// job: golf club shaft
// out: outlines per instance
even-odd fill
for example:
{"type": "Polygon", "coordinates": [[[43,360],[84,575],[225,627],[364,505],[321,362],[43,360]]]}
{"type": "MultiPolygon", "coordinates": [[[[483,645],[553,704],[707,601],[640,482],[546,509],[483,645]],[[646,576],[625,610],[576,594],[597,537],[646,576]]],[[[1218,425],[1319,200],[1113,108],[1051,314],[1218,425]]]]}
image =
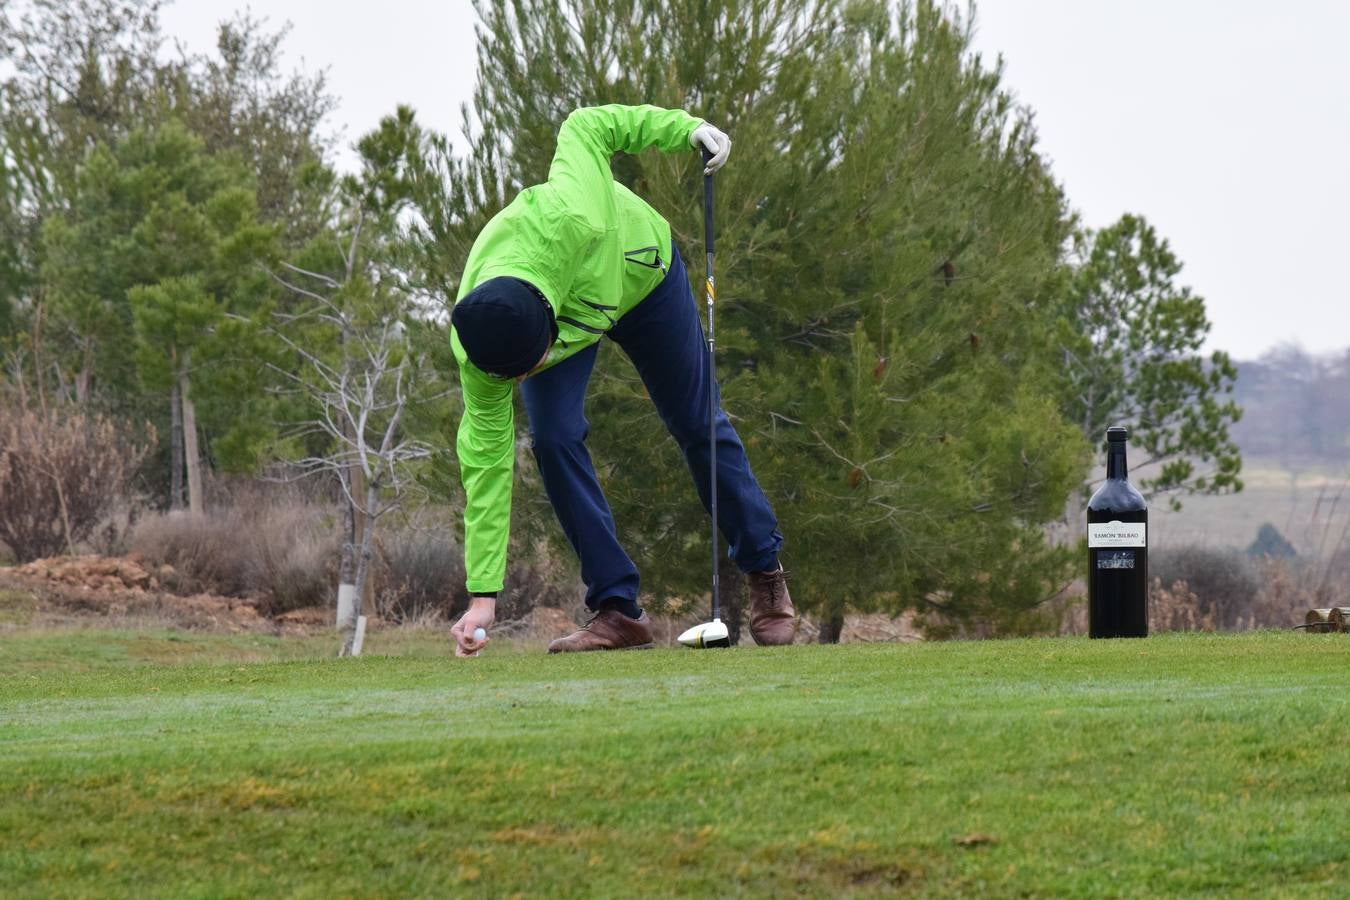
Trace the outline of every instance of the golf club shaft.
{"type": "MultiPolygon", "coordinates": [[[[713,175],[705,173],[703,202],[706,263],[706,279],[705,288],[708,322],[707,336],[708,348],[708,398],[710,421],[709,425],[711,542],[712,552],[712,616],[715,621],[720,618],[720,588],[719,584],[717,460],[715,355],[714,312],[715,289],[713,264],[714,256],[714,240],[713,217],[714,198],[713,175]]],[[[712,155],[706,148],[703,154],[705,166],[712,155]]]]}

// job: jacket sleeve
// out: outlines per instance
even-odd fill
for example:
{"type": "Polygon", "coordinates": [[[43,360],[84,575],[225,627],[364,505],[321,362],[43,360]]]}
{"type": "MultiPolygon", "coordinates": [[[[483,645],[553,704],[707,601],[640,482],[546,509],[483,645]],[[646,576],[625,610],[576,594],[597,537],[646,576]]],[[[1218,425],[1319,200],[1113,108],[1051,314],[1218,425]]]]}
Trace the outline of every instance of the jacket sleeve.
{"type": "Polygon", "coordinates": [[[466,499],[464,518],[466,587],[472,593],[489,593],[502,590],[504,581],[510,525],[514,449],[512,382],[493,380],[466,361],[460,361],[460,373],[464,413],[458,429],[456,447],[466,499]]]}
{"type": "MultiPolygon", "coordinates": [[[[634,154],[653,146],[665,152],[690,151],[689,136],[703,121],[680,110],[668,110],[649,105],[635,106],[608,105],[576,109],[569,115],[560,128],[547,183],[559,207],[571,222],[570,232],[573,241],[582,243],[575,248],[573,258],[581,258],[604,239],[607,232],[617,232],[619,223],[610,159],[617,151],[634,154]]],[[[621,285],[616,283],[594,285],[600,296],[619,297],[621,285]]],[[[621,278],[621,269],[611,267],[607,272],[615,279],[621,278]]]]}
{"type": "Polygon", "coordinates": [[[548,180],[558,191],[560,198],[571,203],[567,208],[577,210],[604,199],[613,207],[613,192],[610,159],[617,152],[635,154],[652,146],[666,152],[691,151],[689,136],[703,121],[680,110],[668,110],[649,105],[635,106],[608,105],[577,109],[567,117],[560,129],[548,180]]]}

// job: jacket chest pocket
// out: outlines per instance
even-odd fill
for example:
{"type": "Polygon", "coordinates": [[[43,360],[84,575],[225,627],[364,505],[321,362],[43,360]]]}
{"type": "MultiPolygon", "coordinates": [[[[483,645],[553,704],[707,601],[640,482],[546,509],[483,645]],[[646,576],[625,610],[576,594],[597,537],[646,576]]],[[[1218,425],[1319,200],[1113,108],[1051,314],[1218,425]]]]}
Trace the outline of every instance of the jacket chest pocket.
{"type": "Polygon", "coordinates": [[[639,298],[644,297],[662,281],[669,269],[668,248],[664,250],[654,245],[640,245],[624,252],[623,276],[625,296],[639,298]]]}
{"type": "Polygon", "coordinates": [[[627,251],[624,254],[626,266],[639,266],[646,269],[660,270],[663,274],[667,271],[667,263],[662,257],[660,247],[654,245],[627,251]]]}

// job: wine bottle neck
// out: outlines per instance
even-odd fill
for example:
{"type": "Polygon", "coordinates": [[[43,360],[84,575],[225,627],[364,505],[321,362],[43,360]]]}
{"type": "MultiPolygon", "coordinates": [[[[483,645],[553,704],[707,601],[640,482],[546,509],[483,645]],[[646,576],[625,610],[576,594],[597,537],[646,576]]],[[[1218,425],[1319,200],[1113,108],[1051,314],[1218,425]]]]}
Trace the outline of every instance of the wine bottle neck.
{"type": "Polygon", "coordinates": [[[1107,469],[1107,479],[1127,480],[1128,472],[1126,457],[1126,451],[1124,443],[1113,443],[1108,450],[1107,469]]]}

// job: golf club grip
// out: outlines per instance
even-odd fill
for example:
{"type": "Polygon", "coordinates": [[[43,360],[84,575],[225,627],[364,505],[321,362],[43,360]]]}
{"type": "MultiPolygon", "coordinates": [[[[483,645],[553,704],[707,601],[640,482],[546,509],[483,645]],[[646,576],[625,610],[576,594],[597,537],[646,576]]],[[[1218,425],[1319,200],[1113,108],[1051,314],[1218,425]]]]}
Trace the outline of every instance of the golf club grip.
{"type": "MultiPolygon", "coordinates": [[[[711,254],[714,250],[713,210],[714,204],[714,176],[710,174],[704,174],[704,196],[703,200],[704,222],[705,252],[711,254]]],[[[709,149],[703,148],[703,159],[705,167],[713,155],[709,149]]]]}

